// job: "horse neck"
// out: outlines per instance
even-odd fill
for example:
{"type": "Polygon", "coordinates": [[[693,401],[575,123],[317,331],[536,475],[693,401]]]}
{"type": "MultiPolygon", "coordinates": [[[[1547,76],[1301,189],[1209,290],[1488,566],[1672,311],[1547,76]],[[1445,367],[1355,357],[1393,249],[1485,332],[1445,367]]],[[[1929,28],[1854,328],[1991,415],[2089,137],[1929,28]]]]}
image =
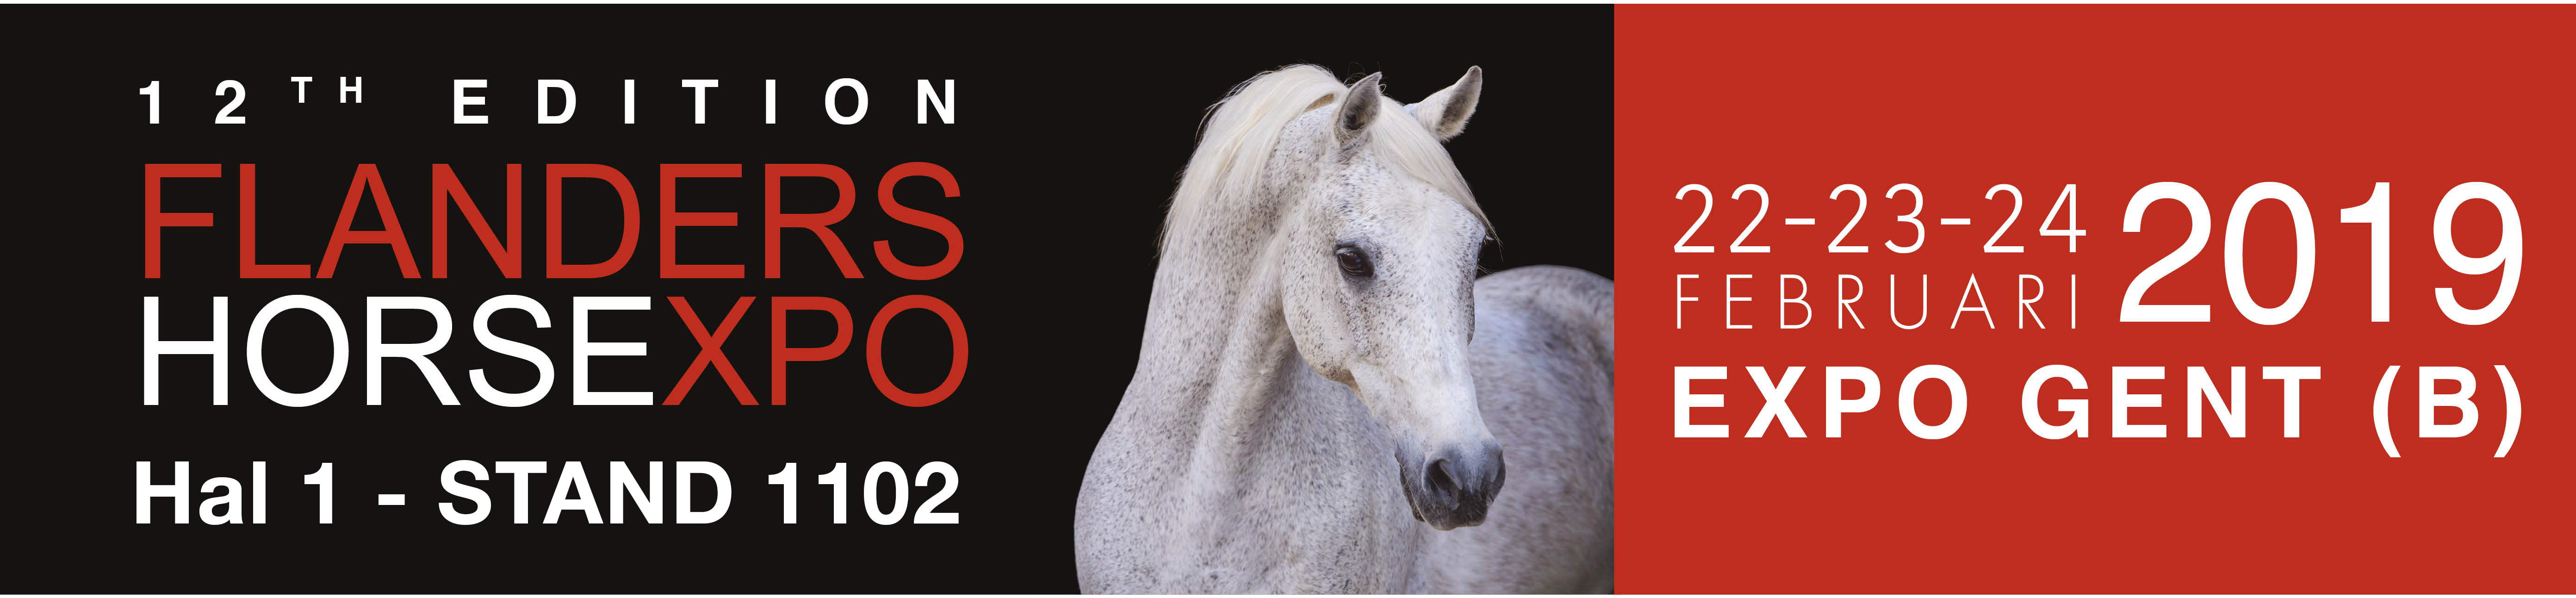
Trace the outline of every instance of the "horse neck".
{"type": "Polygon", "coordinates": [[[1125,396],[1122,417],[1161,433],[1172,458],[1186,459],[1193,483],[1219,484],[1265,459],[1316,460],[1313,447],[1279,448],[1281,432],[1327,426],[1342,429],[1361,424],[1346,410],[1314,408],[1297,402],[1341,387],[1310,372],[1285,324],[1278,267],[1284,246],[1280,221],[1294,206],[1241,204],[1232,206],[1201,206],[1188,221],[1174,222],[1157,274],[1138,370],[1125,396]]]}
{"type": "MultiPolygon", "coordinates": [[[[1197,571],[1218,554],[1224,562],[1270,562],[1289,551],[1319,547],[1360,547],[1368,565],[1343,564],[1355,590],[1394,591],[1414,582],[1410,548],[1423,528],[1386,503],[1401,495],[1389,475],[1372,485],[1371,466],[1385,467],[1393,447],[1344,386],[1313,372],[1299,353],[1286,324],[1278,270],[1284,248],[1277,206],[1243,207],[1221,218],[1175,223],[1157,277],[1137,373],[1122,402],[1116,422],[1136,444],[1126,445],[1127,455],[1163,465],[1140,498],[1168,534],[1170,569],[1197,571]],[[1316,510],[1314,505],[1341,505],[1349,508],[1316,510]],[[1395,585],[1368,585],[1360,580],[1384,581],[1395,585]]],[[[1310,571],[1306,574],[1330,579],[1342,574],[1310,571]]],[[[1213,586],[1238,591],[1265,586],[1213,586]]]]}
{"type": "Polygon", "coordinates": [[[1137,374],[1124,400],[1143,403],[1144,412],[1172,418],[1168,423],[1191,422],[1207,433],[1239,429],[1251,413],[1275,390],[1285,367],[1298,360],[1282,314],[1277,267],[1279,225],[1236,210],[1209,209],[1193,222],[1175,222],[1158,267],[1137,374]]]}

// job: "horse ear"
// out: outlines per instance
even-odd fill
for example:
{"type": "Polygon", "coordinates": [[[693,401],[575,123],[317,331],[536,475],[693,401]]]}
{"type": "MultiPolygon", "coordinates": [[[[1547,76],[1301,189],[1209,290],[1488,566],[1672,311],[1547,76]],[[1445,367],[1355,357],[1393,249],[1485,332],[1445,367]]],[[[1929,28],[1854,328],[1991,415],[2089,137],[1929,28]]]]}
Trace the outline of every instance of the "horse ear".
{"type": "Polygon", "coordinates": [[[1335,131],[1337,142],[1348,145],[1361,138],[1376,117],[1382,96],[1380,85],[1382,73],[1373,73],[1353,84],[1344,95],[1335,118],[1335,131]]]}
{"type": "Polygon", "coordinates": [[[1420,102],[1406,106],[1407,110],[1443,142],[1460,134],[1475,109],[1481,92],[1482,78],[1480,67],[1471,66],[1463,77],[1451,86],[1434,93],[1420,102]]]}

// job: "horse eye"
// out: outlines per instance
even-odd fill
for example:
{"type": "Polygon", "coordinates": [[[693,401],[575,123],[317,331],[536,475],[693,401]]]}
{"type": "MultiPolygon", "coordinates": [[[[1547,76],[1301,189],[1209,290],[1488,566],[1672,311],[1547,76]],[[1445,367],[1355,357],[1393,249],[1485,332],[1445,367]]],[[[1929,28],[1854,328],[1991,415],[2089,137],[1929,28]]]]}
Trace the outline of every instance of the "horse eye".
{"type": "Polygon", "coordinates": [[[1343,246],[1337,248],[1335,253],[1340,267],[1345,274],[1354,277],[1365,278],[1372,277],[1374,273],[1373,264],[1365,251],[1353,246],[1343,246]]]}

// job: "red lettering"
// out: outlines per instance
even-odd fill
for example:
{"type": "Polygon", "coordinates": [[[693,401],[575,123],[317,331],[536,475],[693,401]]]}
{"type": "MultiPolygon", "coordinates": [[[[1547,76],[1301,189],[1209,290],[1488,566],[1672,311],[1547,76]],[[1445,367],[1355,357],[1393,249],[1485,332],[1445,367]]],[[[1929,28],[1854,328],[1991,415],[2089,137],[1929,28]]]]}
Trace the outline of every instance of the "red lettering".
{"type": "Polygon", "coordinates": [[[819,361],[833,359],[844,353],[851,338],[851,316],[843,304],[829,297],[773,297],[770,317],[772,336],[771,343],[772,405],[785,405],[786,364],[791,361],[819,361]],[[836,335],[831,343],[822,347],[802,348],[790,348],[786,346],[786,313],[791,310],[811,310],[828,312],[836,320],[836,335]]]}
{"type": "Polygon", "coordinates": [[[300,264],[258,264],[256,256],[256,232],[255,164],[241,164],[239,189],[240,217],[238,224],[240,250],[239,257],[240,278],[310,278],[309,266],[300,264]]]}
{"type": "Polygon", "coordinates": [[[925,162],[912,162],[899,165],[888,171],[881,180],[878,192],[881,208],[893,219],[940,233],[947,241],[946,255],[940,262],[929,266],[914,266],[898,260],[890,251],[890,242],[882,240],[875,242],[874,246],[879,262],[898,277],[916,280],[935,279],[953,270],[962,256],[962,234],[953,222],[939,216],[900,205],[893,196],[894,186],[902,179],[917,176],[932,178],[941,184],[946,197],[959,197],[959,185],[950,172],[940,166],[925,162]]]}
{"type": "Polygon", "coordinates": [[[785,227],[797,227],[809,229],[819,237],[845,278],[864,278],[862,274],[837,234],[827,227],[844,218],[852,209],[855,198],[855,186],[845,170],[829,164],[767,164],[766,168],[764,229],[765,273],[766,278],[779,278],[781,267],[780,230],[785,227]],[[819,177],[831,180],[840,194],[832,210],[820,213],[782,214],[781,181],[783,177],[819,177]]]}
{"type": "Polygon", "coordinates": [[[420,278],[419,273],[375,164],[360,164],[354,176],[320,266],[319,278],[332,278],[338,259],[345,245],[355,243],[388,244],[405,278],[420,278]],[[350,229],[362,195],[372,191],[383,229],[379,230],[359,231],[350,229]]]}
{"type": "Polygon", "coordinates": [[[737,214],[733,212],[677,212],[677,178],[737,178],[741,176],[740,164],[665,164],[661,166],[660,187],[661,194],[660,251],[659,273],[662,278],[743,278],[743,266],[736,264],[677,264],[676,228],[683,226],[736,226],[737,214]]]}
{"type": "MultiPolygon", "coordinates": [[[[161,179],[166,178],[212,178],[221,176],[221,164],[145,164],[144,207],[144,270],[146,278],[160,278],[161,262],[162,228],[175,226],[208,227],[212,226],[212,214],[207,212],[169,213],[161,211],[161,179]]],[[[773,184],[772,201],[773,211],[776,204],[773,184]]],[[[775,250],[773,241],[772,258],[774,263],[775,250]]]]}
{"type": "Polygon", "coordinates": [[[547,169],[547,278],[597,278],[613,274],[628,262],[638,239],[640,223],[640,211],[637,197],[629,181],[618,171],[608,166],[596,164],[548,164],[547,169]],[[623,211],[623,219],[620,245],[614,255],[606,261],[593,264],[565,264],[562,253],[564,220],[562,214],[562,182],[568,178],[591,178],[606,181],[618,191],[623,211]]]}
{"type": "Polygon", "coordinates": [[[720,374],[734,394],[740,404],[752,405],[758,404],[723,352],[722,345],[754,301],[754,297],[741,297],[721,322],[713,333],[709,333],[684,297],[670,296],[669,300],[700,346],[700,351],[662,404],[676,405],[682,402],[704,369],[711,366],[720,374]]]}
{"type": "Polygon", "coordinates": [[[908,295],[890,302],[877,313],[871,324],[866,346],[866,355],[869,372],[879,391],[896,403],[913,407],[922,407],[938,403],[949,397],[962,383],[968,358],[967,338],[960,316],[945,302],[927,295],[908,295]],[[950,370],[940,386],[926,393],[910,393],[894,385],[888,377],[882,363],[883,332],[890,319],[904,310],[921,309],[936,313],[947,325],[952,345],[952,358],[950,370]]]}
{"type": "Polygon", "coordinates": [[[448,203],[452,198],[505,278],[520,278],[522,270],[521,197],[521,164],[509,164],[506,171],[507,189],[505,211],[506,241],[497,237],[448,164],[434,164],[432,176],[433,278],[446,278],[448,270],[448,203]]]}

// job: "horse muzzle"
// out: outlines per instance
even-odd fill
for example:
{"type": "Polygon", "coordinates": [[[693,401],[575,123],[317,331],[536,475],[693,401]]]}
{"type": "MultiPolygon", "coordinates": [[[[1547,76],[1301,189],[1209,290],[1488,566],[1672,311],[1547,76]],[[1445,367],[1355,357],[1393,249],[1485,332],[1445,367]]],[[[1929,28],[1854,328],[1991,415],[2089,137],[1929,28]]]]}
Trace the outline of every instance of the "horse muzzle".
{"type": "Polygon", "coordinates": [[[1403,490],[1416,518],[1440,530],[1479,525],[1484,522],[1491,503],[1502,487],[1505,479],[1505,468],[1500,446],[1491,440],[1476,446],[1454,446],[1441,449],[1424,458],[1411,459],[1398,455],[1404,474],[1403,490]]]}

